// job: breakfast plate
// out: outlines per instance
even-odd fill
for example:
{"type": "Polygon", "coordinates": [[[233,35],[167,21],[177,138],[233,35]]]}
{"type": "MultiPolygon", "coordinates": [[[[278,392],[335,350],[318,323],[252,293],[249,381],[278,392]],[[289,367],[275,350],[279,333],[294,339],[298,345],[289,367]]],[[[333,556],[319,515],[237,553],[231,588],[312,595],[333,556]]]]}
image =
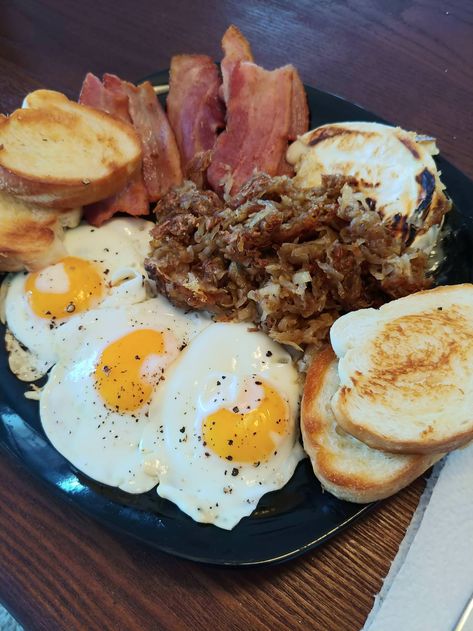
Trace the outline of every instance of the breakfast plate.
{"type": "MultiPolygon", "coordinates": [[[[281,562],[295,557],[321,544],[367,512],[373,505],[358,505],[342,501],[323,491],[314,476],[308,458],[300,462],[290,482],[282,489],[265,495],[252,515],[244,519],[230,532],[214,526],[195,522],[170,502],[159,497],[153,490],[140,495],[133,495],[92,481],[76,469],[52,447],[41,429],[37,402],[24,398],[25,387],[9,370],[6,350],[0,350],[0,418],[0,445],[22,461],[29,470],[47,484],[49,488],[104,524],[136,538],[153,547],[171,554],[192,560],[216,565],[254,565],[281,562]]],[[[454,208],[448,216],[442,261],[436,273],[439,285],[473,281],[473,206],[473,183],[440,156],[438,163],[447,190],[453,198],[454,208]]],[[[306,87],[311,115],[310,128],[339,121],[362,121],[383,122],[378,117],[336,96],[306,87]]],[[[166,71],[147,78],[155,85],[165,85],[169,79],[166,71]]]]}

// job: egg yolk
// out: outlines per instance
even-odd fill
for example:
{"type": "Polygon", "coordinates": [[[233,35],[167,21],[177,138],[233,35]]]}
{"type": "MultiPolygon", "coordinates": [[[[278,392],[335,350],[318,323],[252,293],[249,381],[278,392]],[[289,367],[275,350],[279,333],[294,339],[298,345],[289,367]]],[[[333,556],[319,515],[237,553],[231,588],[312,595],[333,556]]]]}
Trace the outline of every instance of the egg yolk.
{"type": "Polygon", "coordinates": [[[55,319],[63,319],[92,308],[99,302],[104,290],[102,276],[93,262],[72,256],[63,258],[59,263],[39,272],[29,274],[26,280],[25,288],[32,311],[40,318],[55,319]]]}
{"type": "Polygon", "coordinates": [[[217,455],[230,461],[235,461],[243,463],[258,463],[268,459],[274,454],[275,444],[271,434],[275,433],[281,435],[288,433],[289,427],[288,405],[274,389],[265,382],[261,382],[263,392],[263,396],[256,407],[247,413],[243,413],[237,409],[229,410],[223,407],[205,418],[203,425],[203,442],[217,455]]]}
{"type": "Polygon", "coordinates": [[[162,374],[162,368],[152,360],[159,356],[163,355],[165,349],[163,336],[161,332],[149,329],[139,329],[126,335],[112,343],[102,352],[99,362],[94,371],[94,379],[96,388],[105,404],[112,410],[120,412],[127,412],[137,410],[150,400],[154,387],[162,374]]]}

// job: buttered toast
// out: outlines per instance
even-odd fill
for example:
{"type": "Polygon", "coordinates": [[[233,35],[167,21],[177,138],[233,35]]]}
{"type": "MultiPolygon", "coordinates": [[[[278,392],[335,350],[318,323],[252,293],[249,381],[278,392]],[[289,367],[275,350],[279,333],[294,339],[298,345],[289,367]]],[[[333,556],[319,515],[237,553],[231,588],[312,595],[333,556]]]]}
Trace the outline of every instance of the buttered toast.
{"type": "Polygon", "coordinates": [[[466,444],[473,438],[473,284],[465,284],[454,286],[444,286],[410,295],[384,305],[378,309],[366,309],[349,313],[335,322],[330,333],[332,346],[339,359],[338,370],[340,385],[332,400],[332,408],[338,424],[348,432],[372,447],[393,452],[428,454],[449,451],[466,444]]]}
{"type": "Polygon", "coordinates": [[[10,272],[24,270],[35,271],[55,262],[65,255],[62,239],[64,227],[75,227],[79,223],[81,214],[80,209],[61,211],[43,208],[31,203],[25,202],[0,190],[0,272],[10,272]]]}
{"type": "Polygon", "coordinates": [[[0,116],[0,189],[25,201],[50,208],[66,209],[92,203],[117,193],[140,167],[142,154],[140,140],[131,125],[115,119],[103,112],[71,101],[61,93],[45,90],[39,90],[30,94],[25,100],[26,108],[17,110],[9,116],[0,116]]]}
{"type": "Polygon", "coordinates": [[[308,372],[304,389],[301,412],[301,430],[305,452],[309,455],[315,475],[325,489],[340,499],[358,503],[370,502],[388,497],[406,486],[432,465],[441,456],[435,455],[411,455],[393,454],[373,449],[345,432],[337,426],[331,407],[331,400],[339,385],[337,366],[339,362],[329,345],[315,356],[308,372]]]}

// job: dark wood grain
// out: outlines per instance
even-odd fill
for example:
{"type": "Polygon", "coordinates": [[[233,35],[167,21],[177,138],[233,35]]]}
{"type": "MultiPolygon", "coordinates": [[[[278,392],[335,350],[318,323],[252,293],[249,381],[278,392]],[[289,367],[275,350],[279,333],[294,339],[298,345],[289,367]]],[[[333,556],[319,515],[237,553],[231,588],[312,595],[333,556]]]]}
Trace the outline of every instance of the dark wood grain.
{"type": "MultiPolygon", "coordinates": [[[[473,178],[473,5],[470,0],[319,1],[301,0],[292,3],[274,0],[196,2],[180,0],[100,1],[20,0],[0,3],[0,111],[8,112],[19,105],[25,92],[42,85],[77,95],[85,71],[114,72],[133,80],[168,66],[170,55],[180,52],[203,52],[219,58],[219,38],[229,23],[236,23],[251,40],[257,60],[270,68],[291,61],[297,65],[305,82],[349,99],[400,125],[436,136],[443,155],[473,178]]],[[[106,530],[48,491],[8,455],[0,453],[0,599],[30,630],[117,629],[314,629],[318,631],[355,631],[362,626],[405,532],[423,486],[422,480],[385,503],[380,509],[320,549],[286,565],[271,568],[236,570],[209,568],[165,556],[106,530]]]]}
{"type": "Polygon", "coordinates": [[[405,531],[423,485],[421,480],[383,505],[375,514],[357,524],[318,550],[285,565],[255,569],[211,568],[173,558],[148,549],[130,539],[112,533],[80,513],[72,506],[54,497],[9,456],[0,461],[1,484],[0,489],[1,522],[0,594],[12,612],[28,629],[42,631],[86,629],[257,629],[308,628],[326,631],[355,631],[361,627],[405,531]]]}

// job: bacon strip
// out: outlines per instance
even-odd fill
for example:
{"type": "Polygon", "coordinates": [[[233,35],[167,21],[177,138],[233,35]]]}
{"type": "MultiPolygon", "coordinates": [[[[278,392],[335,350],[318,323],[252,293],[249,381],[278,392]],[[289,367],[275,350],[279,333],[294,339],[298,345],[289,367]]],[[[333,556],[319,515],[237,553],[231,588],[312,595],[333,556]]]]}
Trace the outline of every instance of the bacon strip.
{"type": "Polygon", "coordinates": [[[123,190],[113,196],[84,207],[84,217],[90,224],[98,227],[119,212],[123,212],[133,216],[146,215],[149,211],[149,201],[146,189],[144,185],[141,172],[137,172],[129,181],[123,190]]]}
{"type": "MultiPolygon", "coordinates": [[[[118,212],[124,212],[131,215],[140,215],[147,214],[149,210],[149,202],[141,171],[132,177],[123,190],[108,198],[84,207],[84,217],[91,224],[98,227],[118,212]]],[[[119,78],[112,75],[105,75],[103,83],[93,74],[88,73],[84,80],[79,98],[80,103],[102,110],[123,121],[132,124],[128,111],[128,97],[119,78]]]]}
{"type": "MultiPolygon", "coordinates": [[[[288,141],[291,142],[297,139],[298,136],[307,132],[309,128],[309,110],[305,90],[299,75],[296,69],[292,66],[292,85],[291,108],[291,122],[288,134],[288,141]]],[[[282,158],[278,172],[279,175],[294,176],[294,171],[293,166],[287,162],[285,153],[282,158]]]]}
{"type": "Polygon", "coordinates": [[[132,124],[131,118],[129,112],[129,102],[126,87],[127,82],[124,81],[117,76],[106,72],[103,76],[103,84],[106,92],[119,103],[124,103],[124,111],[115,113],[116,116],[122,116],[122,120],[132,124]]]}
{"type": "Polygon", "coordinates": [[[239,29],[235,26],[231,25],[224,34],[222,40],[222,48],[224,52],[224,57],[221,63],[222,81],[222,97],[225,103],[228,103],[230,77],[234,68],[237,63],[245,61],[252,62],[254,61],[250,45],[239,29]]]}
{"type": "Polygon", "coordinates": [[[129,111],[133,125],[141,139],[143,154],[143,173],[144,181],[150,200],[155,201],[159,199],[169,191],[172,186],[180,184],[183,180],[179,152],[175,137],[165,113],[158,100],[150,83],[146,82],[137,87],[127,83],[125,85],[129,100],[129,111]]]}
{"type": "Polygon", "coordinates": [[[193,170],[189,165],[195,165],[198,155],[213,149],[218,133],[225,125],[225,116],[223,104],[219,97],[219,90],[221,82],[217,68],[210,57],[202,55],[179,55],[172,58],[170,72],[170,88],[167,100],[167,114],[178,145],[185,177],[189,179],[193,170]]]}
{"type": "Polygon", "coordinates": [[[298,72],[295,67],[291,66],[292,70],[292,101],[291,105],[292,117],[288,140],[293,142],[298,136],[307,132],[309,128],[309,111],[305,89],[298,72]]]}
{"type": "Polygon", "coordinates": [[[287,66],[271,71],[267,71],[257,65],[247,62],[240,62],[233,68],[230,78],[227,108],[227,128],[217,139],[212,161],[207,173],[208,180],[213,189],[220,192],[224,191],[234,195],[255,172],[265,172],[271,176],[278,175],[286,150],[290,131],[293,127],[292,120],[292,104],[293,66],[287,66]]]}
{"type": "Polygon", "coordinates": [[[222,39],[222,47],[225,54],[221,64],[223,82],[222,87],[222,95],[227,107],[227,131],[223,133],[216,146],[212,165],[208,172],[208,180],[215,189],[220,191],[224,188],[234,194],[255,171],[264,171],[271,175],[293,175],[293,168],[286,160],[285,155],[288,143],[307,131],[309,123],[309,112],[304,88],[297,71],[292,65],[269,73],[254,65],[251,47],[238,28],[232,25],[227,30],[222,39]],[[285,110],[281,120],[275,121],[273,130],[266,129],[266,141],[271,142],[267,155],[264,146],[265,138],[256,139],[261,133],[259,128],[265,129],[265,118],[272,119],[283,101],[286,102],[289,94],[289,120],[285,110]],[[264,78],[265,85],[269,92],[264,95],[261,87],[248,85],[245,90],[238,82],[254,81],[257,74],[264,78]],[[247,134],[252,134],[254,138],[245,141],[239,131],[243,121],[247,134]],[[283,74],[285,78],[279,89],[286,94],[278,94],[277,77],[283,74]],[[236,70],[238,77],[234,83],[232,77],[236,70]],[[231,142],[240,143],[235,145],[232,156],[231,142]],[[274,106],[268,101],[274,97],[274,106]],[[279,154],[277,165],[275,158],[279,154]]]}
{"type": "Polygon", "coordinates": [[[111,91],[105,83],[105,76],[103,84],[98,77],[88,72],[83,82],[79,98],[79,103],[104,111],[121,120],[130,123],[130,118],[128,112],[128,98],[125,92],[120,93],[115,91],[111,91]]]}

